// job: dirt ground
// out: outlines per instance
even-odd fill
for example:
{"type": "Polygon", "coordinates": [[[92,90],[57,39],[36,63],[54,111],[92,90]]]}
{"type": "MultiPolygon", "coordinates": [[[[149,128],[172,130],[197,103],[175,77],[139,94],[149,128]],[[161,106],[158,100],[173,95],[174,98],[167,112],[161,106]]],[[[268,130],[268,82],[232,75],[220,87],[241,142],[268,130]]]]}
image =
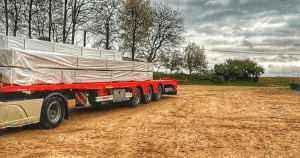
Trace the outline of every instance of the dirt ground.
{"type": "Polygon", "coordinates": [[[161,101],[144,104],[137,108],[130,107],[123,105],[105,106],[101,108],[86,107],[82,108],[70,107],[70,118],[62,123],[59,127],[49,130],[39,129],[37,125],[28,126],[10,131],[0,131],[0,157],[298,157],[300,153],[300,99],[299,92],[278,87],[272,88],[242,87],[231,87],[180,85],[178,89],[178,96],[165,96],[161,101]]]}

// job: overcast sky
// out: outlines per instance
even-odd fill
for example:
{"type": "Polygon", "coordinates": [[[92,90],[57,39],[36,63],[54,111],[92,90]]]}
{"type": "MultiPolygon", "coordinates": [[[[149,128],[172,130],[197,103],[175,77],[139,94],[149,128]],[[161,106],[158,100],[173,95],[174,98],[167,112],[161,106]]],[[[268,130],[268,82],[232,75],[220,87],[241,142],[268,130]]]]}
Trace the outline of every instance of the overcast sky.
{"type": "Polygon", "coordinates": [[[260,77],[275,77],[279,76],[296,77],[300,77],[300,4],[299,0],[152,0],[152,2],[166,4],[174,10],[178,10],[185,21],[185,27],[186,31],[183,36],[187,42],[194,42],[200,46],[204,46],[206,50],[206,54],[209,64],[211,69],[215,63],[223,63],[226,59],[243,58],[241,59],[249,58],[256,61],[265,68],[265,73],[260,77]]]}

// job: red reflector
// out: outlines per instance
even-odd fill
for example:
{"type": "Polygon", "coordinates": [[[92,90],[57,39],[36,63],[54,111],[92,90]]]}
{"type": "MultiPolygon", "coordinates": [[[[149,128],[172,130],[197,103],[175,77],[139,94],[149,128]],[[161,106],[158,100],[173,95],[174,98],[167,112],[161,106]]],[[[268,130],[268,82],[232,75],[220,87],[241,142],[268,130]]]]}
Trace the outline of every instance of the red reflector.
{"type": "Polygon", "coordinates": [[[71,105],[69,104],[71,103],[67,102],[67,106],[71,105]]]}

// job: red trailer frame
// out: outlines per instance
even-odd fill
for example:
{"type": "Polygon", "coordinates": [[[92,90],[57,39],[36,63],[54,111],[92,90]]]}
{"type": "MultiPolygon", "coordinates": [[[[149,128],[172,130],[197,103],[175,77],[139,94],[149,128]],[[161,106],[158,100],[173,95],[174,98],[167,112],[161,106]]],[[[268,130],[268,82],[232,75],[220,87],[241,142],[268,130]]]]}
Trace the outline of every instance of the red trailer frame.
{"type": "Polygon", "coordinates": [[[137,107],[142,102],[147,104],[152,100],[160,100],[162,94],[166,94],[177,95],[177,80],[169,78],[164,79],[147,81],[110,82],[100,83],[87,83],[65,84],[46,84],[25,86],[1,84],[0,93],[0,98],[5,100],[7,96],[10,97],[16,94],[23,94],[27,96],[18,96],[11,98],[23,101],[12,102],[10,105],[8,101],[0,102],[0,116],[0,127],[3,129],[10,127],[20,127],[24,125],[39,122],[46,128],[56,128],[63,120],[68,118],[68,113],[69,99],[75,99],[76,105],[83,106],[89,101],[92,106],[99,106],[98,102],[109,100],[114,102],[129,101],[132,106],[137,107]],[[8,119],[9,115],[15,114],[18,113],[18,120],[8,119]],[[28,96],[33,96],[30,101],[28,96]],[[115,99],[121,96],[121,100],[115,99]],[[122,95],[115,94],[115,92],[116,92],[122,95]],[[78,102],[83,104],[78,105],[78,102]],[[34,94],[40,94],[38,95],[32,95],[34,94]]]}

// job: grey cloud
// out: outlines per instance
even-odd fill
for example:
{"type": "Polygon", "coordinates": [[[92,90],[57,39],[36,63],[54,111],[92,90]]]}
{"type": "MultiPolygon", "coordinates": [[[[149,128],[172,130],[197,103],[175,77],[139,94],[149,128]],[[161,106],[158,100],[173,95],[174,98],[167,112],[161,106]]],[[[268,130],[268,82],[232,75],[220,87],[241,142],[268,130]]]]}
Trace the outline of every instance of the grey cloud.
{"type": "Polygon", "coordinates": [[[242,46],[246,46],[252,49],[253,49],[253,44],[250,42],[246,40],[243,40],[242,44],[240,45],[242,46]]]}

